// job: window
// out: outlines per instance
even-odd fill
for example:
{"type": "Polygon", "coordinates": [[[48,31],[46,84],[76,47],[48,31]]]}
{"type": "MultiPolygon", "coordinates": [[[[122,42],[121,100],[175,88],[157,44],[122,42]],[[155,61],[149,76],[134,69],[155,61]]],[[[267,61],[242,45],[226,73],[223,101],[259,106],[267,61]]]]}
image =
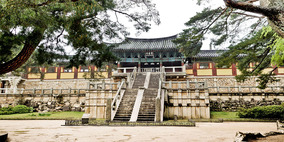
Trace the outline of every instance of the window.
{"type": "Polygon", "coordinates": [[[56,71],[56,67],[50,67],[47,69],[47,73],[55,73],[56,71]]]}
{"type": "Polygon", "coordinates": [[[203,69],[208,69],[209,67],[209,63],[200,63],[200,67],[198,68],[203,69]]]}
{"type": "Polygon", "coordinates": [[[89,70],[88,66],[81,66],[80,72],[89,72],[89,70]]]}
{"type": "Polygon", "coordinates": [[[39,68],[37,67],[31,67],[30,72],[31,73],[38,73],[39,72],[39,68]]]}
{"type": "Polygon", "coordinates": [[[67,73],[68,72],[72,72],[72,69],[70,68],[64,68],[63,72],[67,73]]]}

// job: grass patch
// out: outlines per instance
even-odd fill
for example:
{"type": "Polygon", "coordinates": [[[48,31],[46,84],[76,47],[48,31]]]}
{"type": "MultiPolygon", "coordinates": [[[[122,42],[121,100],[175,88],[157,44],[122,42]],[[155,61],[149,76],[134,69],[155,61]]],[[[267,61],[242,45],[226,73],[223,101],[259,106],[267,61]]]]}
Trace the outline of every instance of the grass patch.
{"type": "Polygon", "coordinates": [[[277,120],[273,119],[262,119],[246,118],[241,118],[236,114],[239,112],[219,112],[211,111],[210,113],[211,119],[207,119],[197,120],[194,121],[204,122],[202,121],[206,122],[207,121],[211,122],[215,122],[216,120],[216,122],[220,121],[221,118],[223,120],[221,121],[234,122],[274,122],[277,120]]]}
{"type": "Polygon", "coordinates": [[[238,117],[237,112],[217,112],[211,111],[210,113],[211,119],[234,119],[239,118],[239,115],[238,117]]]}
{"type": "Polygon", "coordinates": [[[47,113],[32,113],[18,114],[4,115],[0,115],[0,119],[3,120],[57,120],[74,119],[81,119],[81,118],[84,113],[85,112],[49,112],[47,113]]]}

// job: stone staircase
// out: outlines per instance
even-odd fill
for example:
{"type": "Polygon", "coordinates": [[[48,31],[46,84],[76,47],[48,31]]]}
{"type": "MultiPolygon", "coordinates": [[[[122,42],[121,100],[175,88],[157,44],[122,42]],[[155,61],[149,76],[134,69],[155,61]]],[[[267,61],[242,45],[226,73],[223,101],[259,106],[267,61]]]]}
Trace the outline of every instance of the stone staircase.
{"type": "Polygon", "coordinates": [[[158,89],[159,87],[159,82],[160,74],[156,74],[152,73],[150,77],[150,80],[148,88],[154,88],[158,89]]]}
{"type": "Polygon", "coordinates": [[[144,86],[145,82],[146,74],[138,73],[135,80],[133,85],[132,88],[127,88],[121,102],[117,111],[114,118],[114,121],[129,121],[131,117],[133,109],[136,99],[139,88],[140,88],[140,90],[146,86],[149,88],[145,87],[142,99],[142,102],[140,97],[141,104],[139,109],[139,114],[138,112],[138,108],[135,116],[138,114],[137,121],[155,121],[155,106],[157,94],[158,93],[159,83],[160,74],[151,73],[150,77],[149,84],[144,86]]]}
{"type": "Polygon", "coordinates": [[[113,120],[116,121],[129,121],[131,116],[134,104],[136,99],[136,95],[138,91],[138,89],[128,89],[126,90],[121,102],[117,111],[113,120]]]}
{"type": "Polygon", "coordinates": [[[137,121],[154,121],[155,119],[155,106],[157,94],[158,93],[159,83],[160,74],[157,74],[151,73],[148,89],[145,89],[143,96],[143,97],[140,108],[137,121]]]}
{"type": "Polygon", "coordinates": [[[133,89],[141,87],[143,87],[145,82],[146,74],[138,74],[137,73],[136,78],[132,87],[133,89]]]}
{"type": "Polygon", "coordinates": [[[137,121],[154,121],[155,117],[155,105],[157,93],[158,92],[157,89],[146,89],[144,92],[143,97],[140,108],[137,121]]]}

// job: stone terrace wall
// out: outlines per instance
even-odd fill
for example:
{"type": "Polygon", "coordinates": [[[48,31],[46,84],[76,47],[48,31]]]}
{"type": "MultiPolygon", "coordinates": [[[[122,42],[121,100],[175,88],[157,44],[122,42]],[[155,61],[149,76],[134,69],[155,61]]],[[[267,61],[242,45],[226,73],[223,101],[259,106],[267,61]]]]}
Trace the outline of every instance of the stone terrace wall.
{"type": "Polygon", "coordinates": [[[87,89],[89,84],[89,80],[81,79],[70,79],[66,80],[42,80],[44,81],[36,80],[26,80],[24,84],[24,88],[27,89],[52,89],[50,88],[57,89],[70,89],[68,88],[77,89],[87,89]]]}
{"type": "MultiPolygon", "coordinates": [[[[235,77],[231,76],[214,76],[202,77],[190,76],[187,78],[189,81],[196,82],[196,81],[203,82],[207,82],[207,86],[210,87],[215,87],[219,86],[226,87],[246,86],[258,86],[257,78],[256,77],[252,77],[248,80],[242,83],[236,81],[235,77]]],[[[268,86],[284,86],[284,77],[283,75],[279,75],[278,74],[277,79],[281,79],[280,80],[279,82],[269,83],[268,86]]]]}

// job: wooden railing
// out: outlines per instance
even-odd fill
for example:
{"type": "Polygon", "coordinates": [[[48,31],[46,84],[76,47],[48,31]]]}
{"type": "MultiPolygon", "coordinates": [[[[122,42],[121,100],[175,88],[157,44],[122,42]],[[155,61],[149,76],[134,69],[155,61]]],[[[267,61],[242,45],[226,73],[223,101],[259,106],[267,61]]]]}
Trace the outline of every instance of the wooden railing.
{"type": "Polygon", "coordinates": [[[117,111],[121,101],[125,92],[126,86],[125,81],[121,81],[123,82],[121,83],[117,92],[111,104],[111,121],[113,120],[115,115],[117,111]]]}
{"type": "Polygon", "coordinates": [[[143,72],[160,72],[160,68],[159,67],[157,68],[142,68],[140,69],[142,73],[143,72]]]}
{"type": "Polygon", "coordinates": [[[166,72],[185,72],[185,66],[176,66],[164,67],[163,65],[163,71],[166,72]]]}
{"type": "Polygon", "coordinates": [[[116,69],[118,70],[114,73],[126,73],[133,72],[134,69],[135,71],[136,67],[120,67],[116,69]]]}

